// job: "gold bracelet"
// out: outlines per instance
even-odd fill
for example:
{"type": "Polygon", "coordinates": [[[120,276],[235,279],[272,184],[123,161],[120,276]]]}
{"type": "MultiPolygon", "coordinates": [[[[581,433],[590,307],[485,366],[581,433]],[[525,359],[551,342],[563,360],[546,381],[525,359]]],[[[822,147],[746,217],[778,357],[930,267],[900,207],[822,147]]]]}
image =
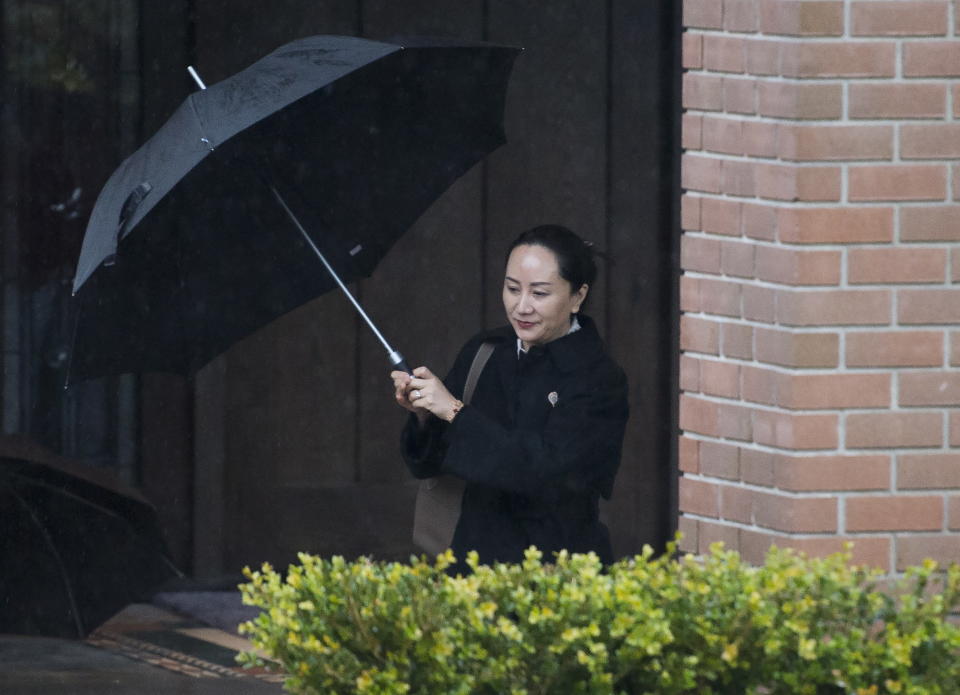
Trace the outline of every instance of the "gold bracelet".
{"type": "Polygon", "coordinates": [[[463,407],[464,403],[459,400],[455,400],[454,404],[452,407],[452,413],[449,418],[448,422],[452,423],[454,419],[463,407]]]}

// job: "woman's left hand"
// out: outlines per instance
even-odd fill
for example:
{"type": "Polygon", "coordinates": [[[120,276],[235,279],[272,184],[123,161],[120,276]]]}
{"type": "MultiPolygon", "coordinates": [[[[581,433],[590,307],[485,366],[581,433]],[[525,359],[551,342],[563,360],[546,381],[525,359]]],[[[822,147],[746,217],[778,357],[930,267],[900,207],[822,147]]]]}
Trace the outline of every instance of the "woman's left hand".
{"type": "Polygon", "coordinates": [[[446,388],[441,379],[437,378],[427,367],[419,367],[413,370],[413,378],[408,382],[407,391],[411,404],[416,407],[425,409],[445,421],[451,421],[455,414],[455,407],[458,402],[446,388]]]}

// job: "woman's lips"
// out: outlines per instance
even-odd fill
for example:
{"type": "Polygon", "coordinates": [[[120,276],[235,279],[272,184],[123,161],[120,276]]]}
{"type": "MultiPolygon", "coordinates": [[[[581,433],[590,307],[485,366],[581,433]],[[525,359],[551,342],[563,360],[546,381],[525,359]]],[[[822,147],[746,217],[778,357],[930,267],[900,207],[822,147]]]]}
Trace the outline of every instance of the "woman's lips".
{"type": "Polygon", "coordinates": [[[535,326],[537,324],[534,322],[528,322],[517,320],[517,325],[522,329],[529,329],[535,326]]]}

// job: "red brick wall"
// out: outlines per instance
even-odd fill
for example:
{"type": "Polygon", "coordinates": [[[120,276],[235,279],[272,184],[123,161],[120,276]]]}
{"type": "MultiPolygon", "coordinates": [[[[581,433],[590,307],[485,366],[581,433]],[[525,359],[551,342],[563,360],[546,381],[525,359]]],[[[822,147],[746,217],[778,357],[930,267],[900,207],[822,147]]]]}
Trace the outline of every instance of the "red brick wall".
{"type": "Polygon", "coordinates": [[[824,554],[852,539],[856,559],[894,571],[925,557],[960,561],[960,339],[960,82],[960,44],[954,32],[960,18],[953,3],[945,0],[685,0],[683,53],[682,268],[681,290],[680,523],[686,549],[701,551],[717,539],[758,561],[771,543],[824,554]]]}

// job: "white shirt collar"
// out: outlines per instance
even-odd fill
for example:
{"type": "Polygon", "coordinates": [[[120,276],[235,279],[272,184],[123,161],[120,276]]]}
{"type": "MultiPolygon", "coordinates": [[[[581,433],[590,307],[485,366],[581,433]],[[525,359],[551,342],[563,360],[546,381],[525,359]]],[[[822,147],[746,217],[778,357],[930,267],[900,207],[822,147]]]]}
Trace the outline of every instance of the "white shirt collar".
{"type": "MultiPolygon", "coordinates": [[[[581,326],[576,316],[575,313],[572,319],[570,327],[567,332],[566,335],[573,333],[581,329],[581,326]]],[[[518,358],[521,353],[526,353],[526,350],[523,349],[521,339],[517,338],[517,352],[518,358]]]]}

